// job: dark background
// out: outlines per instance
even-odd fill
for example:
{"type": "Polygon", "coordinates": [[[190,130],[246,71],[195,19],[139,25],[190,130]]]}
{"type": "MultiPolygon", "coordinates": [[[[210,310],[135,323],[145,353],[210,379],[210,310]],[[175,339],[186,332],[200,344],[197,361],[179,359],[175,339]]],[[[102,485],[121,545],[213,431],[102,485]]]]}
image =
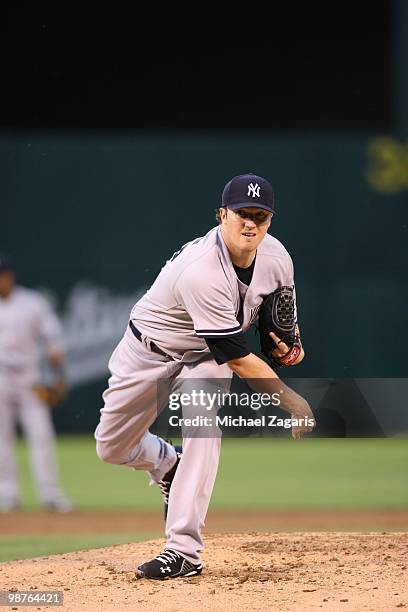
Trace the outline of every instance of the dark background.
{"type": "Polygon", "coordinates": [[[113,8],[105,12],[100,6],[95,14],[86,14],[86,10],[44,13],[32,7],[21,9],[18,15],[9,15],[3,23],[2,48],[2,70],[3,92],[0,103],[0,128],[13,130],[132,129],[143,130],[188,129],[300,131],[305,130],[388,130],[392,127],[393,31],[398,20],[398,3],[383,0],[371,3],[339,2],[317,7],[303,2],[271,3],[268,9],[251,5],[211,8],[202,2],[189,8],[155,6],[150,12],[138,2],[127,15],[113,8]]]}

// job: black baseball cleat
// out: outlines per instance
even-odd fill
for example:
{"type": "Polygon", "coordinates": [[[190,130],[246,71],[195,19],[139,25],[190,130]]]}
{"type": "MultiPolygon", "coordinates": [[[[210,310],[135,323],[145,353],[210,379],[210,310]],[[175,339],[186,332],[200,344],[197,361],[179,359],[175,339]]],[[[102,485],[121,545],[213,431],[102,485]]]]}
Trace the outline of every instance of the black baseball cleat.
{"type": "Polygon", "coordinates": [[[167,549],[151,561],[138,566],[135,573],[139,577],[144,577],[157,580],[164,580],[179,577],[192,577],[201,574],[202,570],[202,563],[195,565],[189,561],[179,553],[173,550],[167,549]]]}
{"type": "Polygon", "coordinates": [[[177,454],[176,462],[172,468],[163,476],[162,480],[157,483],[162,493],[164,501],[164,518],[166,521],[167,516],[170,490],[173,480],[178,466],[182,455],[182,446],[174,446],[177,454]]]}

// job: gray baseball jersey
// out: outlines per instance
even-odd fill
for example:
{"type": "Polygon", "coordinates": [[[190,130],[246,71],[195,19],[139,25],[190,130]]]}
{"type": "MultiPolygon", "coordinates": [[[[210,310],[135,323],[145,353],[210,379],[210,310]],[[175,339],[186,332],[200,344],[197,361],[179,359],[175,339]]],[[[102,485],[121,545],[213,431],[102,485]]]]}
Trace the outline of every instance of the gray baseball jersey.
{"type": "Polygon", "coordinates": [[[18,377],[18,384],[29,385],[40,382],[39,359],[38,346],[43,343],[47,350],[62,350],[62,332],[60,322],[45,298],[39,292],[20,286],[16,286],[8,298],[0,299],[0,371],[6,376],[18,377]]]}
{"type": "Polygon", "coordinates": [[[249,288],[238,279],[219,227],[215,227],[204,236],[185,244],[164,266],[151,287],[132,309],[131,318],[140,331],[168,354],[179,357],[191,351],[191,362],[200,359],[204,352],[210,352],[204,338],[226,338],[246,331],[256,319],[263,297],[283,285],[294,285],[293,265],[290,255],[280,241],[267,233],[258,248],[253,275],[249,288]]]}

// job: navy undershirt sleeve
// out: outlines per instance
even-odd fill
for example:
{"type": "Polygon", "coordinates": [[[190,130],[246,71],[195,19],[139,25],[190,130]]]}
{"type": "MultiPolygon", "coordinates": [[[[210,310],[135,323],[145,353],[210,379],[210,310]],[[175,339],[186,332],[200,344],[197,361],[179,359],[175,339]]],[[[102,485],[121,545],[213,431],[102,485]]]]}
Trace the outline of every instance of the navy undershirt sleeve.
{"type": "Polygon", "coordinates": [[[208,346],[217,364],[221,365],[230,360],[239,358],[248,355],[252,352],[246,342],[243,332],[229,337],[205,339],[208,346]]]}

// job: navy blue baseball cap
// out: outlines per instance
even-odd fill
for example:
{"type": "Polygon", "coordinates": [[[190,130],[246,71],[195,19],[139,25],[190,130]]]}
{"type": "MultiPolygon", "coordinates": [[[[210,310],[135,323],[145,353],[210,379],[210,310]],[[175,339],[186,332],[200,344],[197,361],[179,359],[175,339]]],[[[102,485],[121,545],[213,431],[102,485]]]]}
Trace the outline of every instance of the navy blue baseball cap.
{"type": "Polygon", "coordinates": [[[5,271],[15,271],[15,264],[13,260],[10,256],[0,254],[0,272],[5,271]]]}
{"type": "Polygon", "coordinates": [[[226,207],[235,210],[242,208],[256,207],[261,208],[276,214],[276,209],[273,189],[269,181],[262,177],[252,174],[246,174],[233,177],[226,185],[223,191],[222,198],[222,207],[226,207]]]}

